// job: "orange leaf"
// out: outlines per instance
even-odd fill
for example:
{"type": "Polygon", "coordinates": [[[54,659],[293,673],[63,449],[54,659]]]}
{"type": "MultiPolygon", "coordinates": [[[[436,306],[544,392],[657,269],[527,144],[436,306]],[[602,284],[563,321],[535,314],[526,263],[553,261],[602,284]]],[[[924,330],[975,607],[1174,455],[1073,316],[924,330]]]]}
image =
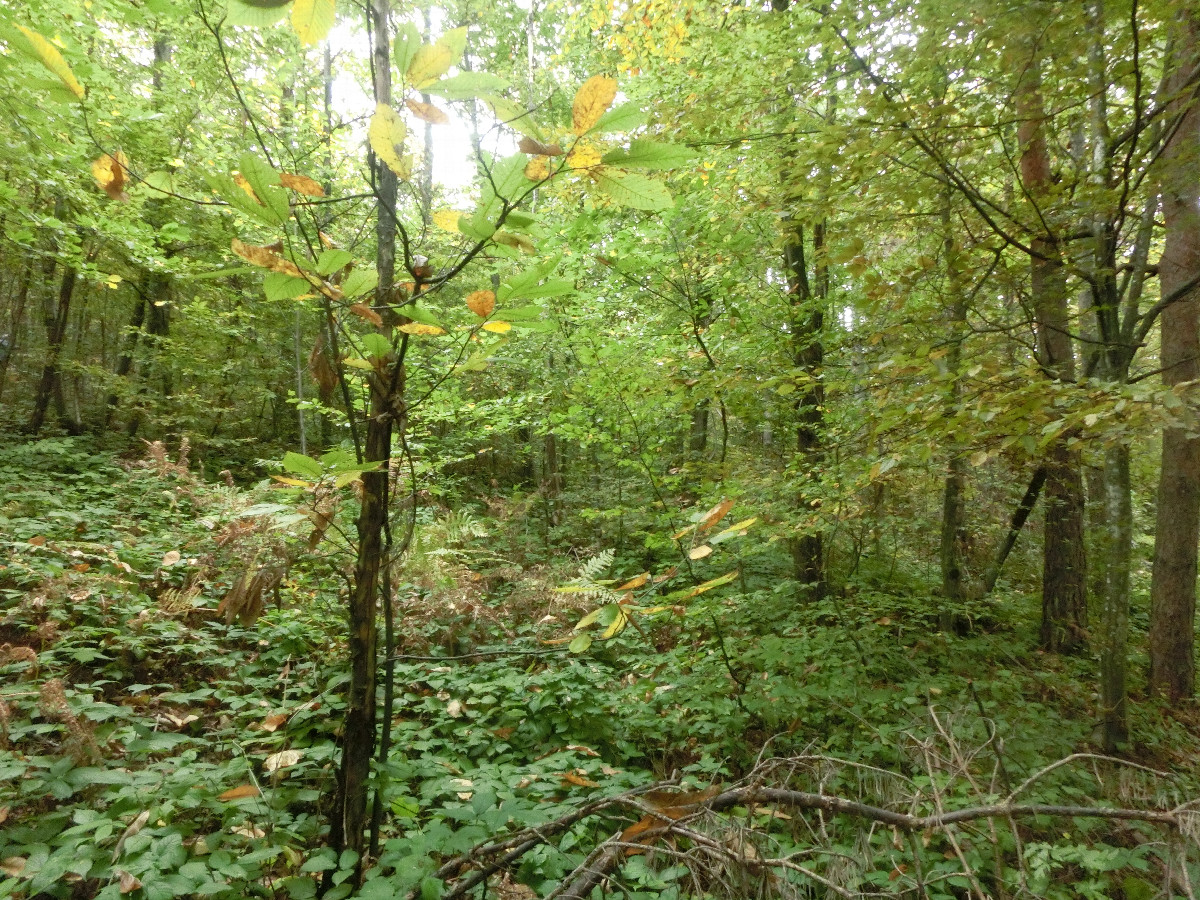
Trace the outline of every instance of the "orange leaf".
{"type": "Polygon", "coordinates": [[[644,572],[617,588],[617,591],[633,590],[642,586],[648,582],[650,576],[648,572],[644,572]]]}
{"type": "Polygon", "coordinates": [[[34,546],[43,546],[46,542],[46,537],[39,535],[29,539],[28,543],[34,546]]]}
{"type": "Polygon", "coordinates": [[[260,724],[261,729],[268,732],[274,732],[288,720],[289,716],[287,713],[276,713],[266,717],[260,724]]]}
{"type": "Polygon", "coordinates": [[[93,177],[98,185],[112,200],[127,200],[128,196],[124,192],[128,179],[127,167],[128,161],[124,153],[118,150],[113,154],[104,154],[92,163],[91,169],[93,177]]]}
{"type": "Polygon", "coordinates": [[[280,183],[284,186],[304,195],[321,198],[325,196],[324,188],[312,178],[300,175],[285,173],[280,173],[280,183]]]}
{"type": "Polygon", "coordinates": [[[565,772],[560,775],[561,780],[567,784],[584,787],[599,787],[599,784],[581,775],[571,772],[565,772]]]}
{"type": "Polygon", "coordinates": [[[465,299],[466,304],[471,311],[482,318],[486,318],[491,315],[495,307],[495,295],[493,291],[489,290],[480,290],[469,293],[465,299]]]}
{"type": "Polygon", "coordinates": [[[700,521],[697,527],[701,533],[708,531],[719,521],[734,507],[734,500],[724,500],[706,513],[700,521]]]}
{"type": "Polygon", "coordinates": [[[252,784],[245,784],[230,789],[217,796],[220,801],[230,801],[255,797],[260,796],[261,792],[259,788],[252,784]]]}
{"type": "Polygon", "coordinates": [[[432,104],[422,102],[410,99],[405,100],[406,107],[416,116],[424,121],[437,125],[449,123],[449,116],[443,111],[432,104]]]}
{"type": "Polygon", "coordinates": [[[383,321],[380,315],[368,305],[362,302],[351,305],[350,311],[361,318],[378,327],[382,325],[383,321]]]}

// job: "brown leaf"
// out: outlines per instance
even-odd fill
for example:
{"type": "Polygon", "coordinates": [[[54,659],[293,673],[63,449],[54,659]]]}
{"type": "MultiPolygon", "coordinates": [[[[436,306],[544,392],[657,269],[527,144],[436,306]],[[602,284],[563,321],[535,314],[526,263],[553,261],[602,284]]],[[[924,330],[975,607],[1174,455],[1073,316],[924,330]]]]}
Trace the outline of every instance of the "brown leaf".
{"type": "Polygon", "coordinates": [[[261,791],[257,786],[252,784],[244,784],[230,789],[217,796],[220,801],[231,801],[261,796],[261,791]]]}
{"type": "Polygon", "coordinates": [[[432,104],[422,102],[410,99],[405,100],[406,107],[417,117],[431,124],[439,125],[449,123],[449,116],[443,111],[432,104]]]}
{"type": "Polygon", "coordinates": [[[324,188],[311,177],[287,173],[280,173],[280,183],[284,186],[304,195],[319,198],[325,196],[324,188]]]}
{"type": "Polygon", "coordinates": [[[617,91],[617,83],[615,79],[604,75],[597,75],[588,79],[581,87],[573,100],[572,113],[573,130],[575,134],[582,135],[591,129],[609,107],[615,98],[617,91]]]}
{"type": "Polygon", "coordinates": [[[172,550],[165,553],[162,559],[161,566],[164,567],[170,567],[179,563],[181,559],[180,551],[172,550]]]}
{"type": "Polygon", "coordinates": [[[259,727],[263,730],[273,734],[279,727],[286,723],[289,717],[289,713],[276,713],[268,716],[260,723],[259,727]]]}
{"type": "Polygon", "coordinates": [[[13,856],[0,860],[0,871],[11,877],[20,877],[25,867],[27,860],[25,857],[13,856]]]}
{"type": "Polygon", "coordinates": [[[554,144],[546,144],[527,136],[521,138],[518,144],[518,149],[522,152],[532,155],[551,156],[560,156],[564,154],[562,147],[556,143],[554,144]]]}
{"type": "Polygon", "coordinates": [[[9,806],[0,807],[0,824],[2,824],[8,819],[9,813],[9,806]]]}
{"type": "Polygon", "coordinates": [[[135,876],[130,873],[120,870],[115,873],[119,875],[119,889],[121,894],[127,894],[142,887],[142,882],[135,876]]]}
{"type": "Polygon", "coordinates": [[[235,237],[231,242],[231,248],[236,255],[254,265],[295,277],[304,278],[304,274],[296,265],[273,252],[270,248],[246,244],[235,237]]]}
{"type": "Polygon", "coordinates": [[[43,535],[39,535],[29,539],[28,542],[30,545],[37,546],[42,546],[46,544],[46,539],[43,535]]]}
{"type": "Polygon", "coordinates": [[[465,299],[466,304],[471,311],[481,318],[486,318],[491,315],[495,307],[495,295],[493,291],[489,290],[480,290],[469,293],[465,299]]]}
{"type": "Polygon", "coordinates": [[[127,159],[124,153],[118,150],[113,154],[104,154],[92,163],[91,170],[97,185],[113,200],[128,200],[128,196],[125,192],[125,188],[128,182],[127,159]]]}
{"type": "Polygon", "coordinates": [[[302,755],[299,750],[283,750],[269,756],[264,760],[263,768],[265,772],[272,773],[284,768],[296,765],[299,761],[302,755]]]}
{"type": "Polygon", "coordinates": [[[383,322],[382,317],[366,303],[359,302],[352,304],[349,311],[369,322],[377,327],[382,326],[383,322]]]}

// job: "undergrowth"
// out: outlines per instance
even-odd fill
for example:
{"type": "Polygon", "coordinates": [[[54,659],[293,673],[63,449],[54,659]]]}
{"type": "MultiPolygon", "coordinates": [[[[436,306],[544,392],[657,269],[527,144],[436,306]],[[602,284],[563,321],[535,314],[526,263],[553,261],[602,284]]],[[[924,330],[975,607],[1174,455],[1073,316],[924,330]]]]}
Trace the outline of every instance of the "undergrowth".
{"type": "MultiPolygon", "coordinates": [[[[395,650],[396,701],[390,760],[375,772],[386,816],[364,897],[440,896],[439,865],[489,839],[554,822],[587,801],[670,779],[698,790],[768,773],[819,791],[895,807],[932,795],[948,808],[992,801],[1057,759],[1087,751],[1095,712],[1090,659],[1048,657],[1033,650],[1031,599],[1014,594],[963,609],[963,634],[941,633],[929,597],[862,587],[804,603],[791,585],[756,576],[753,562],[712,591],[650,611],[577,655],[566,648],[574,626],[629,577],[611,555],[521,566],[506,549],[504,520],[424,507],[395,598],[402,636],[395,650]],[[783,777],[763,761],[797,760],[783,777]],[[609,584],[562,594],[556,585],[609,584]]],[[[347,509],[327,509],[330,540],[313,547],[313,519],[268,489],[206,484],[190,471],[186,454],[151,445],[145,460],[122,462],[63,440],[17,446],[0,459],[0,897],[314,897],[327,872],[331,899],[346,895],[354,861],[322,848],[336,769],[344,679],[343,605],[348,573],[333,536],[351,532],[347,509]]],[[[954,847],[939,833],[908,847],[893,832],[833,818],[811,834],[787,813],[744,809],[741,839],[807,860],[811,876],[853,885],[853,893],[960,898],[980,889],[1029,896],[1138,898],[1185,891],[1169,847],[1143,825],[1035,818],[1009,830],[965,829],[954,847]]],[[[1141,703],[1134,758],[1162,775],[1092,758],[1048,771],[1025,791],[1029,802],[1169,806],[1198,795],[1196,723],[1141,703]]],[[[505,898],[548,894],[621,824],[583,818],[494,875],[490,883],[505,898]]],[[[608,886],[630,898],[737,893],[728,871],[688,865],[685,843],[630,857],[608,886]]],[[[797,897],[828,893],[822,882],[790,871],[797,881],[759,882],[756,891],[797,897]]]]}

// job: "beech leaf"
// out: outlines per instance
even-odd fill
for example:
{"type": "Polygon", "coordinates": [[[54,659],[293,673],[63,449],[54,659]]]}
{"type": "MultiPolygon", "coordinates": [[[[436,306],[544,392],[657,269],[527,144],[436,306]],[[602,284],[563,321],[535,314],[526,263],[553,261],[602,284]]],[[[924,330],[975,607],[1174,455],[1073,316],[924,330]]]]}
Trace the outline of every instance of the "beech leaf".
{"type": "Polygon", "coordinates": [[[572,129],[576,135],[583,135],[593,127],[614,101],[617,91],[617,81],[606,75],[596,75],[588,79],[577,92],[572,105],[572,129]]]}

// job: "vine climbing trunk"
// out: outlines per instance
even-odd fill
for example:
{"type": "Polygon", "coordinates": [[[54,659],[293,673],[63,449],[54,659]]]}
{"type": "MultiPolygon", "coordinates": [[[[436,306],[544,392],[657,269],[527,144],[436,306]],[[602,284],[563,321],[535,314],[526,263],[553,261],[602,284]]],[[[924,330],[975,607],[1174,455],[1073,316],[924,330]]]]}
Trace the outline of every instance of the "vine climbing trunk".
{"type": "MultiPolygon", "coordinates": [[[[1060,439],[1049,448],[1046,461],[1044,550],[1043,559],[1043,605],[1040,637],[1043,648],[1056,652],[1069,652],[1083,645],[1086,633],[1086,575],[1084,549],[1084,501],[1080,455],[1060,439]]],[[[1068,295],[1059,239],[1044,209],[1037,210],[1040,226],[1031,243],[1031,288],[1038,339],[1037,356],[1040,367],[1053,381],[1070,382],[1075,380],[1075,366],[1069,326],[1068,295]]],[[[1031,43],[1017,92],[1018,135],[1021,149],[1020,166],[1023,189],[1036,207],[1052,193],[1050,162],[1044,131],[1046,115],[1040,85],[1040,50],[1031,43]]]]}
{"type": "MultiPolygon", "coordinates": [[[[1166,237],[1158,266],[1163,299],[1183,292],[1163,309],[1161,321],[1161,360],[1164,385],[1169,389],[1200,378],[1200,286],[1193,283],[1200,275],[1200,185],[1195,174],[1200,163],[1200,101],[1196,77],[1200,70],[1200,13],[1181,7],[1172,25],[1176,65],[1168,86],[1170,128],[1162,156],[1162,206],[1166,237]]],[[[1163,432],[1152,582],[1149,645],[1151,690],[1165,693],[1173,703],[1195,694],[1194,639],[1198,541],[1200,537],[1200,439],[1190,436],[1195,425],[1166,428],[1163,432]]]]}

